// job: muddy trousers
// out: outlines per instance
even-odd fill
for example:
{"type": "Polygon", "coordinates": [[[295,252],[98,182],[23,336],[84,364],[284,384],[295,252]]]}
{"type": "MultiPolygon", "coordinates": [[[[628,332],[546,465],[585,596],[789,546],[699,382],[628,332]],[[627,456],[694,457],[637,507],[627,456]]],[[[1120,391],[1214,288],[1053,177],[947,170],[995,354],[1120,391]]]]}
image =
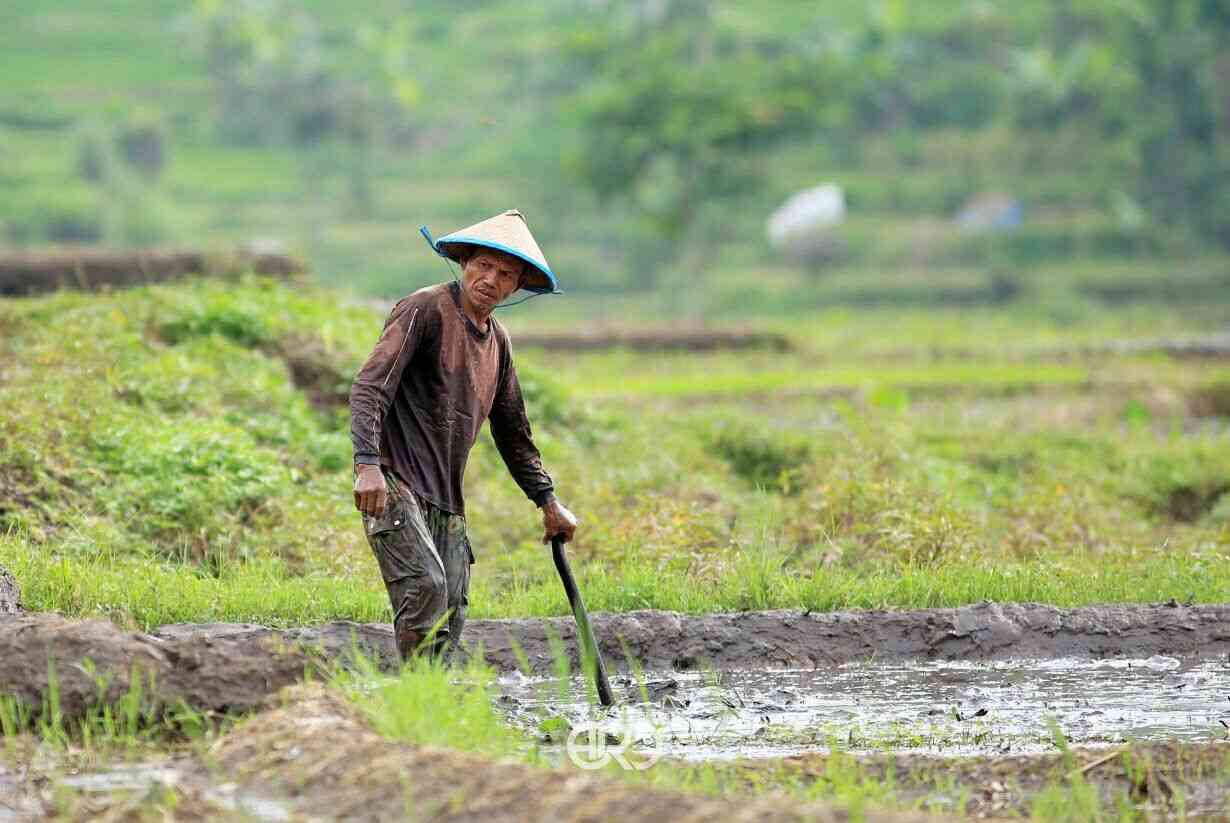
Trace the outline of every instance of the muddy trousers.
{"type": "Polygon", "coordinates": [[[404,662],[417,654],[438,658],[455,651],[459,644],[468,606],[468,590],[473,553],[466,533],[464,518],[441,510],[415,493],[385,468],[384,473],[389,492],[389,503],[384,514],[377,517],[363,515],[365,534],[375,556],[388,593],[394,616],[393,626],[398,652],[404,662]]]}

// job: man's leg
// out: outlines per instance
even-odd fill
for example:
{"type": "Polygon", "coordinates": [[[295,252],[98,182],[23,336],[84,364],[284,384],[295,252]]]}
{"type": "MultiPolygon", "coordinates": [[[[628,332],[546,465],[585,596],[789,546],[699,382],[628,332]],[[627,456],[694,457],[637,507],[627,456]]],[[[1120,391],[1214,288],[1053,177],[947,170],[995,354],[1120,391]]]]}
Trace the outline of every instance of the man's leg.
{"type": "Polygon", "coordinates": [[[436,653],[446,640],[450,625],[443,620],[448,608],[448,594],[444,567],[425,513],[414,495],[386,471],[386,480],[390,491],[389,505],[384,514],[378,517],[363,516],[366,536],[379,565],[394,614],[394,633],[399,654],[404,662],[417,653],[436,653]],[[432,643],[425,644],[438,624],[432,643]]]}
{"type": "Polygon", "coordinates": [[[468,609],[468,590],[471,574],[470,567],[474,560],[463,518],[451,515],[449,525],[448,551],[445,559],[448,607],[450,611],[448,643],[451,655],[459,648],[468,609]]]}
{"type": "Polygon", "coordinates": [[[446,633],[440,637],[437,653],[446,653],[451,657],[459,645],[468,607],[468,589],[470,578],[470,568],[473,558],[466,531],[464,518],[443,511],[420,499],[419,506],[426,514],[425,519],[428,524],[445,569],[447,606],[449,614],[446,633]]]}

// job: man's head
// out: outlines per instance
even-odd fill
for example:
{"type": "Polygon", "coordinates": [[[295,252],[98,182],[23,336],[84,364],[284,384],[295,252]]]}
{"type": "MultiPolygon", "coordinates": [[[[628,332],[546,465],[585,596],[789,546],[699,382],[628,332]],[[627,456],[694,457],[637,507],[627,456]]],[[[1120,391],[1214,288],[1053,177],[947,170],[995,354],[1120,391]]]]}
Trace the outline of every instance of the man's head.
{"type": "Polygon", "coordinates": [[[484,316],[489,315],[493,309],[524,285],[526,264],[515,256],[487,247],[467,245],[458,255],[462,269],[461,286],[464,297],[477,312],[484,316]]]}

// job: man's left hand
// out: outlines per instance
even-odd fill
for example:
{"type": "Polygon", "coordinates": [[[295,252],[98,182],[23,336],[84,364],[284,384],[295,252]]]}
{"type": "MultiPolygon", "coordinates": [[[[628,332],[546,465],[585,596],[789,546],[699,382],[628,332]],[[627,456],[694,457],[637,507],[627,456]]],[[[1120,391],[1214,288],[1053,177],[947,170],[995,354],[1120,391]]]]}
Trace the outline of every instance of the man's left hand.
{"type": "Polygon", "coordinates": [[[573,539],[577,526],[577,517],[557,500],[553,499],[542,507],[543,516],[544,534],[543,543],[550,543],[553,537],[560,536],[565,544],[573,539]]]}

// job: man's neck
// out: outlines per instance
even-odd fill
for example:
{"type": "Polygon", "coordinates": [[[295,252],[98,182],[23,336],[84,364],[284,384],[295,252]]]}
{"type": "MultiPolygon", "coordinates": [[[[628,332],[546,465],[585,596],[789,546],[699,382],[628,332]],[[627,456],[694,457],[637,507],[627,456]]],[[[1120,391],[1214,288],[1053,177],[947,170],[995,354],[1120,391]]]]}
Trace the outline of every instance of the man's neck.
{"type": "Polygon", "coordinates": [[[488,319],[491,313],[481,314],[478,310],[468,299],[464,288],[459,287],[461,307],[464,313],[474,324],[477,329],[481,332],[486,333],[488,329],[488,319]]]}

